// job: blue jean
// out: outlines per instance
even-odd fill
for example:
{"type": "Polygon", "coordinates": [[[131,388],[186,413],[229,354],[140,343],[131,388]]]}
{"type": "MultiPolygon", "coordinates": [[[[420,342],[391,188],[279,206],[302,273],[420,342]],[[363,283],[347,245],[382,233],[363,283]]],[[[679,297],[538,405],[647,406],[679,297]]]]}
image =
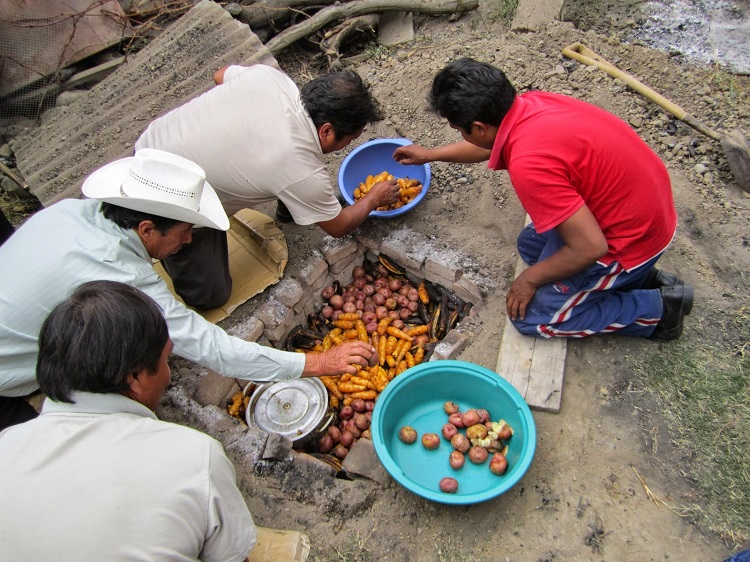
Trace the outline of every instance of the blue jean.
{"type": "MultiPolygon", "coordinates": [[[[644,264],[628,272],[619,263],[614,262],[607,266],[596,263],[572,276],[540,287],[527,307],[525,319],[512,322],[520,333],[541,337],[584,337],[599,333],[646,337],[652,334],[663,313],[663,306],[660,291],[656,289],[641,289],[646,276],[659,259],[661,254],[644,264]]],[[[557,252],[565,243],[553,229],[540,235],[530,223],[519,234],[517,242],[520,256],[527,264],[532,265],[547,258],[557,252]]]]}

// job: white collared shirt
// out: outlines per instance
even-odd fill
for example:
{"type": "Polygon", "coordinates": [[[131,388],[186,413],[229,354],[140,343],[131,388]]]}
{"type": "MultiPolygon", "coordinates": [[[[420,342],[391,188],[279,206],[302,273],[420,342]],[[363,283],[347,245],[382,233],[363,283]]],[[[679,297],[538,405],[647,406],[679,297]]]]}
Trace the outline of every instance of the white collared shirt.
{"type": "Polygon", "coordinates": [[[235,471],[219,443],[207,435],[192,429],[158,420],[152,410],[119,394],[73,393],[74,405],[47,400],[39,418],[5,429],[0,436],[0,559],[26,561],[46,560],[105,561],[243,561],[255,543],[257,530],[235,481],[235,471]]]}

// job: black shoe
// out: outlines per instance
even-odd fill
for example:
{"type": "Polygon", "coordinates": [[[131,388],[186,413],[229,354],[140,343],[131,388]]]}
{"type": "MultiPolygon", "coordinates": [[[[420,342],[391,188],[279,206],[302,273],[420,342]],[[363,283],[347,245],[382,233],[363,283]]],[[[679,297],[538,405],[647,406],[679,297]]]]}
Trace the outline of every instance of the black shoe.
{"type": "Polygon", "coordinates": [[[659,288],[663,303],[663,312],[661,320],[652,334],[648,338],[655,341],[669,341],[677,339],[681,336],[683,329],[683,321],[685,316],[689,315],[693,305],[694,295],[692,286],[688,285],[676,285],[672,286],[664,286],[659,288]]]}
{"type": "Polygon", "coordinates": [[[659,269],[655,267],[648,272],[643,284],[642,289],[656,289],[661,287],[679,285],[684,285],[684,282],[674,274],[659,269]]]}
{"type": "Polygon", "coordinates": [[[294,222],[294,219],[285,204],[279,200],[277,203],[277,207],[275,215],[276,220],[283,223],[287,223],[294,222]]]}

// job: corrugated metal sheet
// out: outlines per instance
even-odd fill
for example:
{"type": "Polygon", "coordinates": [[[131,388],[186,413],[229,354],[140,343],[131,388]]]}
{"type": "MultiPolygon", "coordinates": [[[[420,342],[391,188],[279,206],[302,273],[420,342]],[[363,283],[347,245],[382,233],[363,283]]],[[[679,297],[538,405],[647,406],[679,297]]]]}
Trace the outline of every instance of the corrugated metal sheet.
{"type": "Polygon", "coordinates": [[[11,145],[15,153],[17,166],[29,184],[30,190],[46,206],[64,198],[79,198],[81,182],[90,172],[111,161],[131,154],[133,143],[152,120],[213,87],[212,73],[223,65],[262,63],[278,67],[275,60],[246,25],[235,20],[222,8],[210,0],[202,0],[170,27],[74,104],[60,109],[44,124],[13,140],[11,145]]]}

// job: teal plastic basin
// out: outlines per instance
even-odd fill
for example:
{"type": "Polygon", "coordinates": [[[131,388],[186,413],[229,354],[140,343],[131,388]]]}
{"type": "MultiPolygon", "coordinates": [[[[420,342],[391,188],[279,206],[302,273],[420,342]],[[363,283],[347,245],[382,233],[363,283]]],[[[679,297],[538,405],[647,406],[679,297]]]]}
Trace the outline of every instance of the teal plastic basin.
{"type": "Polygon", "coordinates": [[[428,500],[446,504],[464,505],[478,503],[497,497],[512,488],[523,476],[531,464],[536,449],[536,427],[531,411],[521,396],[511,384],[494,372],[473,363],[451,360],[443,360],[417,365],[393,379],[379,396],[373,412],[372,437],[377,455],[389,474],[403,487],[428,500]],[[441,435],[442,427],[449,419],[442,406],[449,400],[457,403],[462,412],[472,408],[489,410],[491,421],[503,419],[513,427],[514,434],[508,442],[508,469],[504,475],[496,475],[489,471],[489,460],[477,466],[467,459],[462,469],[454,470],[449,466],[449,454],[454,448],[441,435]],[[417,441],[409,446],[398,439],[399,428],[406,425],[412,426],[419,434],[417,441]],[[423,433],[435,433],[441,436],[439,448],[429,451],[420,443],[423,433]],[[453,477],[460,483],[456,494],[440,492],[439,483],[443,477],[453,477]]]}

